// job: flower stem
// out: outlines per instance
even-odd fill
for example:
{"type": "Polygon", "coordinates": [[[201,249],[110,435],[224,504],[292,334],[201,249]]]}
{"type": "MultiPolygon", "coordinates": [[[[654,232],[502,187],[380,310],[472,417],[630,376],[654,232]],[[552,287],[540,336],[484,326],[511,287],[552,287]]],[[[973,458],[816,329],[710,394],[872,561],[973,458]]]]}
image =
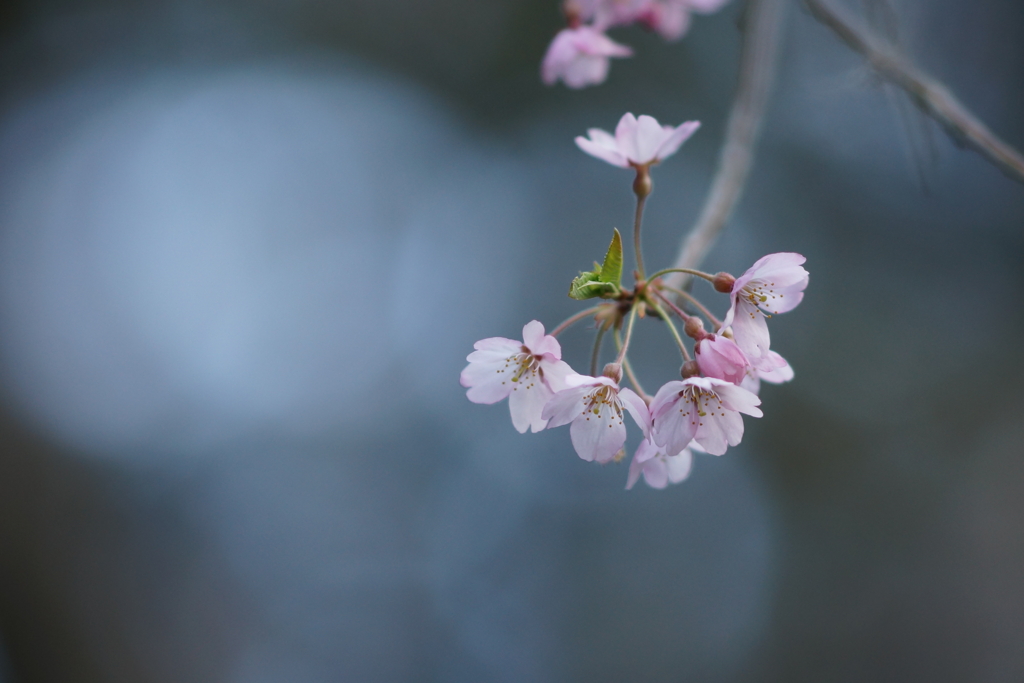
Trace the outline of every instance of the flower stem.
{"type": "MultiPolygon", "coordinates": [[[[652,397],[645,392],[636,377],[628,358],[623,357],[622,367],[627,378],[633,386],[637,393],[645,402],[649,404],[652,397]]],[[[621,339],[618,331],[616,331],[615,336],[616,345],[621,349],[621,339]]]]}
{"type": "Polygon", "coordinates": [[[659,271],[651,276],[650,281],[669,273],[682,273],[700,277],[709,281],[714,281],[714,275],[701,271],[689,268],[668,268],[659,271]]]}
{"type": "Polygon", "coordinates": [[[658,298],[682,319],[685,323],[689,318],[693,317],[688,314],[666,297],[659,291],[655,291],[658,298]]]}
{"type": "Polygon", "coordinates": [[[625,337],[616,359],[616,363],[622,363],[627,351],[629,345],[631,341],[633,327],[637,312],[637,308],[635,305],[631,308],[627,322],[625,337]]]}
{"type": "Polygon", "coordinates": [[[611,321],[602,324],[597,333],[591,355],[590,372],[589,371],[590,376],[596,376],[597,372],[597,367],[599,360],[601,347],[603,338],[607,331],[611,321]]]}
{"type": "MultiPolygon", "coordinates": [[[[662,284],[660,288],[668,290],[685,299],[695,306],[702,313],[706,316],[711,323],[715,326],[716,330],[721,327],[721,321],[714,316],[703,304],[688,292],[684,290],[667,285],[662,284]]],[[[668,304],[669,300],[661,295],[659,291],[659,295],[668,304]]]]}
{"type": "Polygon", "coordinates": [[[638,274],[641,280],[645,279],[641,240],[641,232],[643,212],[647,196],[637,195],[637,199],[634,226],[634,248],[638,274]]]}
{"type": "Polygon", "coordinates": [[[556,337],[567,328],[579,321],[597,312],[602,307],[599,305],[584,310],[571,316],[556,327],[549,335],[556,337]]]}
{"type": "Polygon", "coordinates": [[[679,333],[671,319],[661,306],[655,301],[648,300],[648,303],[657,311],[668,327],[678,346],[684,361],[689,361],[691,358],[679,333]]]}

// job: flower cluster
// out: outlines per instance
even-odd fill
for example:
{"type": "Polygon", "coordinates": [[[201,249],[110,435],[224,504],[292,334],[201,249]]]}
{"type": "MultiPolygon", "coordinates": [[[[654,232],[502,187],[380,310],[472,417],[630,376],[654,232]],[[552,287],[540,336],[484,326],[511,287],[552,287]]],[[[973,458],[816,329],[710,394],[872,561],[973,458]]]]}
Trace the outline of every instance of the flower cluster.
{"type": "Polygon", "coordinates": [[[568,26],[557,34],[550,45],[542,63],[542,80],[550,86],[560,79],[570,88],[580,88],[601,83],[606,79],[612,57],[630,57],[633,51],[627,46],[615,42],[606,35],[607,29],[636,23],[661,35],[665,40],[674,41],[682,37],[689,27],[691,13],[713,13],[729,0],[564,0],[562,9],[568,26]]]}
{"type": "Polygon", "coordinates": [[[622,460],[627,439],[626,412],[643,433],[629,469],[626,488],[631,488],[642,475],[650,487],[661,488],[688,478],[695,452],[720,455],[740,443],[745,429],[741,415],[761,417],[759,393],[761,380],[776,384],[793,379],[793,369],[770,345],[767,317],[792,310],[802,299],[808,280],[803,256],[791,252],[765,255],[738,278],[723,272],[713,275],[689,268],[670,268],[645,276],[639,235],[644,204],[652,189],[650,167],[673,154],[700,125],[696,122],[664,127],[651,117],[625,114],[613,135],[595,128],[575,140],[582,150],[615,166],[636,170],[633,189],[637,199],[634,242],[637,265],[633,287],[622,285],[622,243],[617,229],[603,263],[573,279],[569,294],[571,298],[606,300],[571,317],[547,335],[541,322],[531,321],[523,329],[521,341],[497,337],[477,341],[460,378],[471,402],[489,404],[508,398],[513,425],[521,433],[569,425],[572,444],[581,459],[603,463],[622,460]],[[629,363],[628,351],[638,317],[661,321],[677,343],[682,359],[681,378],[665,382],[653,396],[644,392],[629,363]],[[589,374],[576,373],[563,359],[557,336],[572,324],[593,317],[598,329],[589,374]],[[663,278],[673,272],[707,280],[715,291],[729,295],[729,308],[720,320],[690,292],[670,286],[663,278]],[[611,330],[619,350],[616,358],[597,373],[602,338],[611,330]],[[692,356],[683,340],[683,334],[692,340],[692,356]],[[634,389],[621,386],[624,374],[634,389]],[[714,331],[705,332],[705,319],[714,331]],[[682,336],[675,321],[682,322],[682,336]]]}

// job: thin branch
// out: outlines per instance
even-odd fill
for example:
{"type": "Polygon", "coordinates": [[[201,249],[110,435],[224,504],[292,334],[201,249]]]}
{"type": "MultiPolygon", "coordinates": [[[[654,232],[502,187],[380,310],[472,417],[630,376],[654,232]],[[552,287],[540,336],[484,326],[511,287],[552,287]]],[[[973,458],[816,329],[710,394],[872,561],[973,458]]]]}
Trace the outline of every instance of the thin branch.
{"type": "MultiPolygon", "coordinates": [[[[726,138],[721,150],[715,178],[697,223],[687,237],[674,264],[673,268],[693,268],[699,265],[729,218],[740,197],[754,159],[754,151],[769,96],[774,82],[785,9],[783,0],[749,0],[743,20],[743,41],[737,90],[727,126],[726,138]]],[[[666,279],[666,284],[680,289],[684,286],[687,276],[676,273],[666,279]]]]}
{"type": "Polygon", "coordinates": [[[939,123],[956,142],[970,147],[981,154],[1009,177],[1024,183],[1024,156],[995,135],[942,84],[920,71],[904,57],[888,47],[864,27],[854,27],[849,20],[823,0],[803,0],[812,16],[830,29],[853,50],[864,56],[875,71],[884,79],[905,91],[920,109],[939,123]]]}

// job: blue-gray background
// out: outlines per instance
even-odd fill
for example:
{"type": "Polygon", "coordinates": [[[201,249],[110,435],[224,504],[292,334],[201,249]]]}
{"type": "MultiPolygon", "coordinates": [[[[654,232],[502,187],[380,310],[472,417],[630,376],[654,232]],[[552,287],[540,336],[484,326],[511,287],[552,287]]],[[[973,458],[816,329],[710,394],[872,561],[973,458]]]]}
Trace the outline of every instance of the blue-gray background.
{"type": "MultiPolygon", "coordinates": [[[[1017,681],[1024,679],[1024,376],[1024,190],[920,117],[796,5],[790,8],[778,87],[748,193],[705,266],[739,273],[764,252],[801,251],[812,275],[804,305],[772,321],[773,345],[795,365],[796,382],[762,391],[766,418],[748,421],[745,442],[722,457],[698,457],[690,481],[664,491],[623,490],[627,467],[587,465],[573,454],[566,429],[518,436],[505,407],[469,404],[456,378],[475,339],[514,336],[534,317],[551,327],[579,307],[564,296],[570,277],[603,252],[612,226],[629,226],[629,175],[579,153],[571,139],[591,126],[612,128],[624,110],[705,124],[681,153],[657,169],[646,229],[648,262],[667,266],[708,189],[737,71],[737,6],[697,20],[685,41],[668,46],[637,29],[616,32],[638,55],[614,64],[608,84],[578,93],[538,84],[538,61],[560,21],[554,0],[391,0],[218,2],[17,0],[0,9],[0,392],[0,682],[97,681],[1017,681]]],[[[1018,2],[895,2],[903,47],[1010,141],[1024,147],[1024,6],[1018,2]]],[[[650,386],[674,377],[679,360],[653,323],[640,330],[637,365],[650,386]]],[[[588,330],[564,335],[565,356],[581,370],[589,350],[588,330]]]]}

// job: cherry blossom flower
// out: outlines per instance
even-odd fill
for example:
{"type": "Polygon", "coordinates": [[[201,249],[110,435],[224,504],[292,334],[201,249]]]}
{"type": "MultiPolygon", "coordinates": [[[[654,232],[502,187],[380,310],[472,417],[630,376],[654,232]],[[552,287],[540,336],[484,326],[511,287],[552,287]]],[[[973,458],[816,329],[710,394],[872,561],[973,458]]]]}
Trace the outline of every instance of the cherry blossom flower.
{"type": "Polygon", "coordinates": [[[638,448],[630,465],[627,481],[626,490],[631,489],[639,479],[642,474],[648,486],[657,489],[664,489],[668,483],[678,483],[688,478],[692,465],[692,454],[691,450],[702,451],[700,447],[691,442],[690,446],[673,456],[666,455],[665,450],[649,439],[645,439],[638,448]]]}
{"type": "Polygon", "coordinates": [[[542,417],[547,420],[550,428],[572,423],[570,429],[571,440],[578,455],[586,461],[609,462],[625,444],[626,432],[623,417],[624,408],[642,429],[646,438],[649,434],[651,423],[650,415],[647,406],[639,396],[628,388],[620,388],[615,380],[605,376],[593,377],[582,375],[571,375],[564,380],[568,388],[556,393],[543,409],[542,417]]]}
{"type": "Polygon", "coordinates": [[[523,327],[523,342],[499,337],[480,340],[474,344],[474,351],[467,358],[469,365],[461,372],[460,383],[468,388],[467,397],[474,403],[493,404],[507,397],[514,427],[522,434],[531,428],[534,433],[545,429],[549,423],[542,415],[543,408],[556,392],[566,388],[565,378],[574,373],[566,362],[562,361],[559,342],[552,336],[544,334],[544,326],[536,319],[523,327]]]}
{"type": "Polygon", "coordinates": [[[689,26],[691,12],[706,14],[714,12],[721,8],[729,0],[568,0],[564,5],[567,15],[575,22],[588,22],[597,28],[604,30],[616,26],[639,23],[649,29],[657,32],[665,39],[670,41],[682,38],[689,26]]]}
{"type": "Polygon", "coordinates": [[[746,356],[734,341],[723,335],[709,334],[695,344],[695,356],[700,370],[705,376],[720,379],[738,385],[755,370],[746,356]]]}
{"type": "Polygon", "coordinates": [[[694,440],[710,454],[722,455],[729,445],[734,446],[741,442],[743,431],[741,413],[761,418],[760,401],[756,395],[738,386],[720,379],[707,377],[691,377],[685,380],[667,382],[657,393],[650,407],[653,423],[652,440],[668,452],[679,453],[694,440]]]}
{"type": "Polygon", "coordinates": [[[624,168],[637,167],[644,167],[660,162],[675,153],[679,148],[701,125],[698,121],[686,122],[677,127],[662,126],[652,117],[644,115],[637,117],[627,112],[619,121],[614,136],[602,129],[588,129],[588,139],[581,136],[575,138],[576,144],[585,152],[610,164],[624,168]]]}
{"type": "Polygon", "coordinates": [[[660,35],[667,41],[679,40],[688,30],[690,23],[690,13],[694,12],[704,14],[713,13],[722,7],[729,0],[651,0],[636,14],[636,20],[660,35]]]}
{"type": "Polygon", "coordinates": [[[803,297],[803,290],[808,286],[809,274],[801,265],[806,261],[804,256],[794,253],[777,253],[764,256],[734,282],[731,293],[732,304],[722,323],[722,329],[732,326],[735,342],[755,367],[769,372],[775,368],[766,361],[771,339],[764,316],[787,312],[798,306],[803,297]]]}
{"type": "Polygon", "coordinates": [[[601,31],[590,26],[581,26],[564,29],[557,34],[550,45],[541,65],[542,80],[545,84],[552,85],[560,78],[568,87],[576,89],[601,83],[606,79],[612,57],[627,57],[633,54],[631,49],[610,39],[601,31]]]}

